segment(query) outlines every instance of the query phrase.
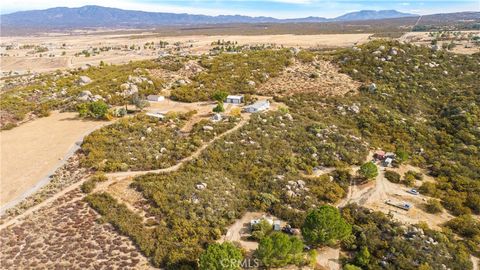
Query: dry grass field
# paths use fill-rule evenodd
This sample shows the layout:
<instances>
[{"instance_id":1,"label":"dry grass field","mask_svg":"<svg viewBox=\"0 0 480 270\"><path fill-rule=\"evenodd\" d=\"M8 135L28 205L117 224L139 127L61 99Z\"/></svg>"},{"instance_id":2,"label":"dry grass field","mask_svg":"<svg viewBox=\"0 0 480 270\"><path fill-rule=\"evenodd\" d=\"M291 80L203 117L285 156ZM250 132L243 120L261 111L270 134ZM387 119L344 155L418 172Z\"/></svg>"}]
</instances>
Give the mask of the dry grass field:
<instances>
[{"instance_id":1,"label":"dry grass field","mask_svg":"<svg viewBox=\"0 0 480 270\"><path fill-rule=\"evenodd\" d=\"M0 132L0 164L1 162L0 183L0 204L3 206L7 203L14 200L31 189L37 189L44 182L48 182L48 176L72 154L76 148L76 142L81 141L82 137L93 130L109 122L92 121L88 121L77 119L77 113L62 113L54 112L48 117L40 118L22 125L14 129Z\"/></svg>"},{"instance_id":2,"label":"dry grass field","mask_svg":"<svg viewBox=\"0 0 480 270\"><path fill-rule=\"evenodd\" d=\"M206 36L202 35L162 37L148 32L147 33L131 35L127 34L79 35L66 36L62 35L44 37L46 36L2 37L1 58L2 72L8 72L12 71L21 73L53 71L59 69L77 68L88 64L97 65L102 61L115 64L126 63L132 60L150 59L158 57L160 51L187 51L191 53L205 53L212 48L211 43L220 39L233 41L237 41L239 45L250 44L271 44L300 47L335 47L350 46L368 41L371 34L366 33L358 34L332 34L310 35L294 35L290 34L280 35L218 35ZM144 48L145 43L153 42L157 43L161 40L168 42L167 48ZM97 54L92 53L93 48L109 48L113 48L107 51L101 51ZM83 51L91 52L88 57L83 54L75 56ZM38 52L38 48L47 48L46 52Z\"/></svg>"}]
</instances>

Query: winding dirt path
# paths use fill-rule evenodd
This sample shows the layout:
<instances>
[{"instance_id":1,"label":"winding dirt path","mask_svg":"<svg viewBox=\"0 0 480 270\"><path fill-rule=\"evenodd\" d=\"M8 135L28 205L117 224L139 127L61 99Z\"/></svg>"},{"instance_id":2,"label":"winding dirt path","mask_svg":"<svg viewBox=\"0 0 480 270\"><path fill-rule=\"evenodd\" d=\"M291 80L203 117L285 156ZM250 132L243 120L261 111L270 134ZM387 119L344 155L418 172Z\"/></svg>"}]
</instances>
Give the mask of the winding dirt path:
<instances>
[{"instance_id":1,"label":"winding dirt path","mask_svg":"<svg viewBox=\"0 0 480 270\"><path fill-rule=\"evenodd\" d=\"M110 184L112 179L118 178L133 177L145 174L152 173L163 173L175 171L179 169L183 164L192 160L196 158L210 145L217 140L237 130L246 124L250 118L250 115L244 115L242 119L236 126L230 129L223 133L216 136L211 140L203 145L199 148L191 155L181 160L176 164L170 167L165 168L161 169L141 171L132 171L109 173L105 175L110 179L108 181L101 183L101 186Z\"/></svg>"},{"instance_id":2,"label":"winding dirt path","mask_svg":"<svg viewBox=\"0 0 480 270\"><path fill-rule=\"evenodd\" d=\"M136 171L120 172L107 174L108 180L97 185L95 191L104 190L111 184L126 178L133 179L133 177L149 173L164 173L178 170L183 164L196 158L210 145L217 140L237 130L243 126L248 122L250 115L245 115L235 127L223 133L218 135L208 142L203 145L191 155L183 159L178 163L173 166L167 168L154 170L142 171ZM38 204L32 207L23 213L11 219L0 225L0 230L4 229L21 221L26 217L40 209L49 205L53 202L67 193L81 186L89 178L85 178L73 184L58 193Z\"/></svg>"}]
</instances>

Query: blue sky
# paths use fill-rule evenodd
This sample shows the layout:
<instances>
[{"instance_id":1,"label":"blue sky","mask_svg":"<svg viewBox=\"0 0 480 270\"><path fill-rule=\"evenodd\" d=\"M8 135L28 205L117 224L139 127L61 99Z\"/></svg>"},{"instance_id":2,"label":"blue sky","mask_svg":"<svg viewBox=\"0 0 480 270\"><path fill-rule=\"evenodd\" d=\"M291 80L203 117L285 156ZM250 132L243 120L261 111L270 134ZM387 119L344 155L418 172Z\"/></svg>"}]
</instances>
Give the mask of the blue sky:
<instances>
[{"instance_id":1,"label":"blue sky","mask_svg":"<svg viewBox=\"0 0 480 270\"><path fill-rule=\"evenodd\" d=\"M0 5L0 12L3 14L21 10L42 9L59 6L76 7L92 4L127 9L164 12L184 13L214 15L231 15L236 14L254 16L270 16L280 18L294 18L311 16L328 17L334 17L349 12L367 9L379 10L384 9L394 9L400 11L419 14L445 13L463 11L480 11L480 0L460 0L456 1L434 0L413 1L409 0L379 0L375 1L357 0L236 0L182 0L172 1L150 0L106 0L102 1L94 0L17 0L15 1L3 1Z\"/></svg>"}]
</instances>

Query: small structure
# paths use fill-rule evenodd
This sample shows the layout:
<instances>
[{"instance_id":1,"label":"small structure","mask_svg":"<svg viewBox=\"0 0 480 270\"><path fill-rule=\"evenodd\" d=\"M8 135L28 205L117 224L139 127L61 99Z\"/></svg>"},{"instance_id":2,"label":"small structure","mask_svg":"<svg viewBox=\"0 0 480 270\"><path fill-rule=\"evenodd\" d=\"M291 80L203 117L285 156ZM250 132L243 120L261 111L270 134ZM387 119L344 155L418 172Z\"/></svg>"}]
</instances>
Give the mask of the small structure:
<instances>
[{"instance_id":1,"label":"small structure","mask_svg":"<svg viewBox=\"0 0 480 270\"><path fill-rule=\"evenodd\" d=\"M225 101L225 103L235 104L239 104L243 103L244 96L242 95L228 95Z\"/></svg>"},{"instance_id":2,"label":"small structure","mask_svg":"<svg viewBox=\"0 0 480 270\"><path fill-rule=\"evenodd\" d=\"M163 120L165 117L165 115L159 112L147 112L146 115L151 117L156 118L160 120Z\"/></svg>"},{"instance_id":3,"label":"small structure","mask_svg":"<svg viewBox=\"0 0 480 270\"><path fill-rule=\"evenodd\" d=\"M396 154L392 152L386 152L384 156L386 158L390 158L394 159L396 156Z\"/></svg>"},{"instance_id":4,"label":"small structure","mask_svg":"<svg viewBox=\"0 0 480 270\"><path fill-rule=\"evenodd\" d=\"M383 162L383 166L386 167L390 167L393 161L393 159L389 157L387 159L386 157L384 161Z\"/></svg>"},{"instance_id":5,"label":"small structure","mask_svg":"<svg viewBox=\"0 0 480 270\"><path fill-rule=\"evenodd\" d=\"M250 221L250 227L252 228L256 225L263 221L264 220L268 222L269 224L273 226L274 222L273 219L265 217L264 215L263 217L262 217L258 219L254 219Z\"/></svg>"},{"instance_id":6,"label":"small structure","mask_svg":"<svg viewBox=\"0 0 480 270\"><path fill-rule=\"evenodd\" d=\"M216 113L211 117L211 119L214 123L215 122L221 121L223 119L221 115L222 114Z\"/></svg>"},{"instance_id":7,"label":"small structure","mask_svg":"<svg viewBox=\"0 0 480 270\"><path fill-rule=\"evenodd\" d=\"M280 220L275 220L273 223L273 230L276 231L281 231L281 224Z\"/></svg>"},{"instance_id":8,"label":"small structure","mask_svg":"<svg viewBox=\"0 0 480 270\"><path fill-rule=\"evenodd\" d=\"M376 151L373 156L375 159L382 160L385 158L385 152L380 150L378 151Z\"/></svg>"},{"instance_id":9,"label":"small structure","mask_svg":"<svg viewBox=\"0 0 480 270\"><path fill-rule=\"evenodd\" d=\"M270 102L267 100L260 100L262 101L258 101L251 105L245 106L243 109L243 111L250 113L254 113L263 111L268 110L270 106Z\"/></svg>"},{"instance_id":10,"label":"small structure","mask_svg":"<svg viewBox=\"0 0 480 270\"><path fill-rule=\"evenodd\" d=\"M165 99L164 96L158 95L148 95L147 98L148 101L159 102L164 100Z\"/></svg>"}]
</instances>

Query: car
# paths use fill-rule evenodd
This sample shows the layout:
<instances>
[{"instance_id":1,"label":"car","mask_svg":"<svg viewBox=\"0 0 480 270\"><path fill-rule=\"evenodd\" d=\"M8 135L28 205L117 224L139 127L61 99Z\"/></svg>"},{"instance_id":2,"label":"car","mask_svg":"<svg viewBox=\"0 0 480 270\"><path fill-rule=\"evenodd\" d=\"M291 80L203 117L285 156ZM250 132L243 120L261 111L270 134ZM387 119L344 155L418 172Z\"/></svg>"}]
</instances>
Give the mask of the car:
<instances>
[{"instance_id":1,"label":"car","mask_svg":"<svg viewBox=\"0 0 480 270\"><path fill-rule=\"evenodd\" d=\"M413 195L419 195L419 192L415 189L411 189L406 192L409 193Z\"/></svg>"}]
</instances>

